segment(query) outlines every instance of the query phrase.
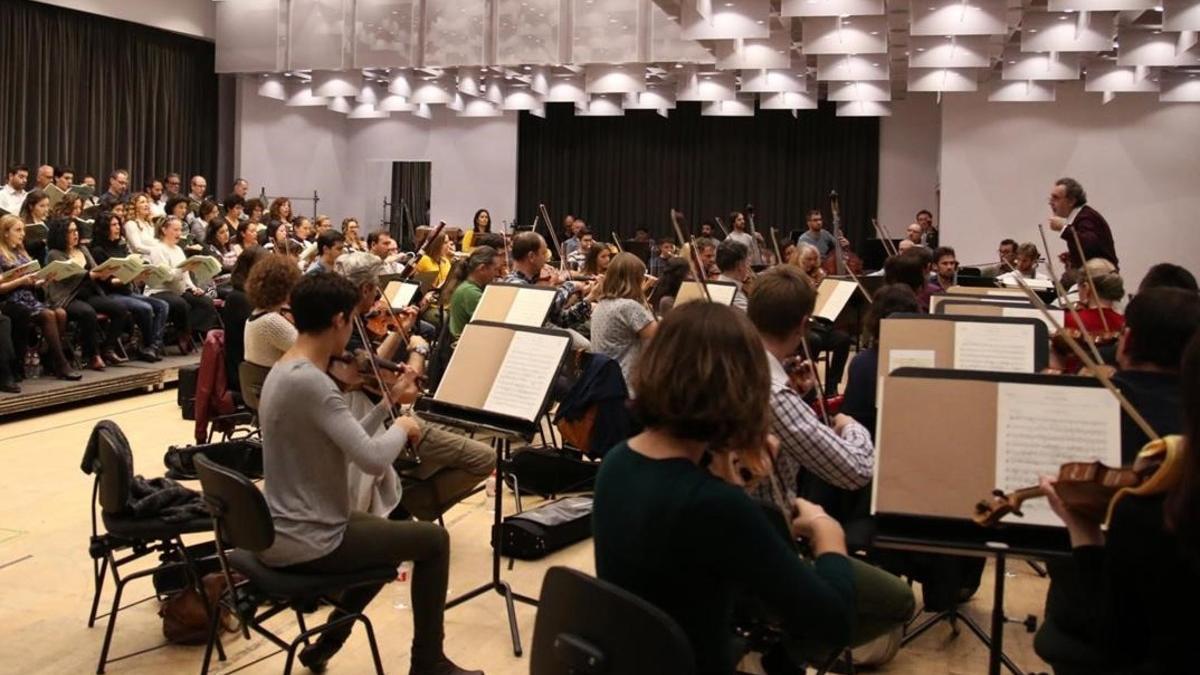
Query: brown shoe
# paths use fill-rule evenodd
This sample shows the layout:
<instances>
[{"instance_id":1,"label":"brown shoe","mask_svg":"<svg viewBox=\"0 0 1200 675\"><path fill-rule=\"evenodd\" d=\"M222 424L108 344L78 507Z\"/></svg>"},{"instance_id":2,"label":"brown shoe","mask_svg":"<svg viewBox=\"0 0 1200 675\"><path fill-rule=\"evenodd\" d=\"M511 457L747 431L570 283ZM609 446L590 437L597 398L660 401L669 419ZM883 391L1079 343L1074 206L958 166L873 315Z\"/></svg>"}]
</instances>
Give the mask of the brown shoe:
<instances>
[{"instance_id":1,"label":"brown shoe","mask_svg":"<svg viewBox=\"0 0 1200 675\"><path fill-rule=\"evenodd\" d=\"M98 355L93 355L90 359L87 367L95 371L104 371L106 367L104 359Z\"/></svg>"},{"instance_id":2,"label":"brown shoe","mask_svg":"<svg viewBox=\"0 0 1200 675\"><path fill-rule=\"evenodd\" d=\"M128 361L128 359L119 355L115 351L110 349L111 350L105 350L101 355L102 358L107 365L117 365L122 364Z\"/></svg>"}]
</instances>

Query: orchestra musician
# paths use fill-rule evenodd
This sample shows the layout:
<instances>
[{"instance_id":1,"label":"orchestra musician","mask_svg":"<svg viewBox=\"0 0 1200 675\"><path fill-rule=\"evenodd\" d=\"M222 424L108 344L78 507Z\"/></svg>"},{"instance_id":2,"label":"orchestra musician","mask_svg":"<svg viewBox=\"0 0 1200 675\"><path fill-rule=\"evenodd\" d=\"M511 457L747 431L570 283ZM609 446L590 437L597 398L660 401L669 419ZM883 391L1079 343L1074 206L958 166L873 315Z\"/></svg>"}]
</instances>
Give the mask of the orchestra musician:
<instances>
[{"instance_id":1,"label":"orchestra musician","mask_svg":"<svg viewBox=\"0 0 1200 675\"><path fill-rule=\"evenodd\" d=\"M745 314L718 303L692 302L671 310L633 369L633 407L645 430L607 451L596 480L593 521L596 575L643 598L673 617L689 640L699 675L725 675L734 671L736 659L732 609L738 595L755 598L792 630L828 646L849 644L854 635L856 587L841 525L816 505L797 498L785 523L774 523L739 485L729 484L740 475L731 467L736 449L749 453L770 452L769 417L770 373L760 339ZM794 551L789 538L794 535L809 539L814 560L805 562Z\"/></svg>"},{"instance_id":2,"label":"orchestra musician","mask_svg":"<svg viewBox=\"0 0 1200 675\"><path fill-rule=\"evenodd\" d=\"M647 284L651 281L647 278L645 264L634 254L626 252L614 256L603 279L591 317L590 334L592 352L602 354L618 362L628 387L634 364L645 345L655 334L658 325L646 299Z\"/></svg>"},{"instance_id":3,"label":"orchestra musician","mask_svg":"<svg viewBox=\"0 0 1200 675\"><path fill-rule=\"evenodd\" d=\"M807 230L799 238L799 243L814 246L818 252L820 259L823 260L836 248L839 243L843 250L849 250L850 242L843 237L838 238L823 227L823 216L820 210L813 209L808 212L806 222Z\"/></svg>"},{"instance_id":4,"label":"orchestra musician","mask_svg":"<svg viewBox=\"0 0 1200 675\"><path fill-rule=\"evenodd\" d=\"M414 561L411 601L414 627L411 670L412 675L465 675L481 671L467 671L452 663L443 653L443 621L449 570L449 536L444 529L432 523L391 520L351 510L348 470L351 465L374 476L386 473L403 448L419 443L422 433L417 420L400 416L390 428L373 438L366 430L386 417L386 402L371 410L370 419L359 420L351 413L340 389L325 371L333 357L342 353L352 331L360 295L352 282L335 274L322 273L304 278L293 291L291 301L298 336L295 343L272 368L263 386L259 409L263 440L264 494L274 522L275 542L258 555L264 564L294 573L340 574ZM298 656L301 664L320 673L349 636L353 623L346 623L305 645ZM382 585L350 589L341 596L341 605L349 612L362 611L381 589ZM394 400L407 403L415 400L418 390L413 372L404 371L391 389ZM333 610L331 620L343 616L342 610Z\"/></svg>"},{"instance_id":5,"label":"orchestra musician","mask_svg":"<svg viewBox=\"0 0 1200 675\"><path fill-rule=\"evenodd\" d=\"M822 319L815 318L810 321L808 339L814 357L825 351L831 352L831 358L825 374L824 389L825 396L832 397L838 395L838 388L844 373L852 341L846 332L835 328L832 323ZM821 266L821 259L816 248L804 241L797 248L794 265L800 269L811 289L815 292L826 275Z\"/></svg>"},{"instance_id":6,"label":"orchestra musician","mask_svg":"<svg viewBox=\"0 0 1200 675\"><path fill-rule=\"evenodd\" d=\"M1100 258L1109 261L1115 270L1119 265L1111 229L1102 215L1087 204L1087 196L1081 184L1073 178L1066 177L1056 180L1048 198L1052 213L1046 222L1052 230L1061 232L1061 238L1066 242L1071 266L1077 268L1086 260ZM1076 238L1084 250L1078 248Z\"/></svg>"},{"instance_id":7,"label":"orchestra musician","mask_svg":"<svg viewBox=\"0 0 1200 675\"><path fill-rule=\"evenodd\" d=\"M935 271L929 282L933 287L930 292L945 292L955 285L957 279L958 263L955 250L948 246L940 246L933 251Z\"/></svg>"},{"instance_id":8,"label":"orchestra musician","mask_svg":"<svg viewBox=\"0 0 1200 675\"><path fill-rule=\"evenodd\" d=\"M753 275L750 260L750 249L741 243L731 232L729 237L723 240L716 248L716 264L721 273L716 280L733 283L736 287L731 306L742 311L747 310L748 302L745 285Z\"/></svg>"},{"instance_id":9,"label":"orchestra musician","mask_svg":"<svg viewBox=\"0 0 1200 675\"><path fill-rule=\"evenodd\" d=\"M744 213L739 211L734 211L729 216L731 229L723 241L732 241L744 245L751 256L757 249L757 243L753 235L747 231L748 222Z\"/></svg>"},{"instance_id":10,"label":"orchestra musician","mask_svg":"<svg viewBox=\"0 0 1200 675\"><path fill-rule=\"evenodd\" d=\"M1166 479L1166 493L1124 496L1116 504L1105 532L1100 524L1068 508L1057 494L1054 480L1045 476L1040 485L1055 514L1067 525L1073 556L1060 567L1074 582L1062 585L1055 578L1047 599L1045 619L1033 642L1038 655L1053 666L1056 674L1130 673L1169 674L1195 671L1195 640L1200 631L1200 616L1194 610L1200 603L1200 411L1200 335L1192 338L1182 358L1181 375L1183 437L1166 437L1165 442L1179 444L1182 466Z\"/></svg>"}]
</instances>

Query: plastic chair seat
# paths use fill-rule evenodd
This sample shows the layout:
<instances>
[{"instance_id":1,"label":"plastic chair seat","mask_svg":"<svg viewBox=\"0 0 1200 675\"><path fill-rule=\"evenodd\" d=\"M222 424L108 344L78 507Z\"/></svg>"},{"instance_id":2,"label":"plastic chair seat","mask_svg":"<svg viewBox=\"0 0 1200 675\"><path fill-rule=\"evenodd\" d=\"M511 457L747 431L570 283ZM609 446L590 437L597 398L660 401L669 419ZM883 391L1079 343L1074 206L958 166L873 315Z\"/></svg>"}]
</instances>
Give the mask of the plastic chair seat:
<instances>
[{"instance_id":1,"label":"plastic chair seat","mask_svg":"<svg viewBox=\"0 0 1200 675\"><path fill-rule=\"evenodd\" d=\"M260 561L254 553L238 548L228 555L232 566L249 580L254 589L272 598L291 600L317 597L338 592L345 589L361 586L391 582L397 577L397 569L388 567L375 568L344 574L313 574L289 572L267 566Z\"/></svg>"},{"instance_id":2,"label":"plastic chair seat","mask_svg":"<svg viewBox=\"0 0 1200 675\"><path fill-rule=\"evenodd\" d=\"M178 522L168 522L158 518L136 518L131 516L102 513L102 520L108 534L121 539L132 540L163 540L173 538L183 534L212 532L211 519L201 518Z\"/></svg>"}]
</instances>

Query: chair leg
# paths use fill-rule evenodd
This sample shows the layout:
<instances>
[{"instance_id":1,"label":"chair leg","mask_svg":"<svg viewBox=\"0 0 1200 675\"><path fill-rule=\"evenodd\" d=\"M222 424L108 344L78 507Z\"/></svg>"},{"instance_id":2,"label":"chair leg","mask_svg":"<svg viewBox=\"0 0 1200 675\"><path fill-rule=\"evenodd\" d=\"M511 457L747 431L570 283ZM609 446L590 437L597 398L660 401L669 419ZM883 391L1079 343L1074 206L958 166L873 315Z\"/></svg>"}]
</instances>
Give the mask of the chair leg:
<instances>
[{"instance_id":1,"label":"chair leg","mask_svg":"<svg viewBox=\"0 0 1200 675\"><path fill-rule=\"evenodd\" d=\"M384 675L381 658L372 625L368 617L360 613L357 618L363 623L371 651L377 675Z\"/></svg>"},{"instance_id":2,"label":"chair leg","mask_svg":"<svg viewBox=\"0 0 1200 675\"><path fill-rule=\"evenodd\" d=\"M106 632L102 646L97 668L97 675L102 675L105 671L105 666L115 628L115 624L120 605L120 602L124 587L128 580L119 578L114 567L114 574L116 585L111 610L108 616Z\"/></svg>"},{"instance_id":3,"label":"chair leg","mask_svg":"<svg viewBox=\"0 0 1200 675\"><path fill-rule=\"evenodd\" d=\"M305 646L309 646L310 642L307 632L308 630L305 622L303 613L298 609L295 610L298 626L301 632Z\"/></svg>"},{"instance_id":4,"label":"chair leg","mask_svg":"<svg viewBox=\"0 0 1200 675\"><path fill-rule=\"evenodd\" d=\"M203 660L202 665L201 675L207 675L211 663L211 659L214 645L221 646L219 630L220 605L218 603L217 611L212 612L209 618L209 633Z\"/></svg>"},{"instance_id":5,"label":"chair leg","mask_svg":"<svg viewBox=\"0 0 1200 675\"><path fill-rule=\"evenodd\" d=\"M106 578L110 555L106 555L98 562L93 559L94 584L95 590L88 621L88 628L94 627L96 617L105 577Z\"/></svg>"}]
</instances>

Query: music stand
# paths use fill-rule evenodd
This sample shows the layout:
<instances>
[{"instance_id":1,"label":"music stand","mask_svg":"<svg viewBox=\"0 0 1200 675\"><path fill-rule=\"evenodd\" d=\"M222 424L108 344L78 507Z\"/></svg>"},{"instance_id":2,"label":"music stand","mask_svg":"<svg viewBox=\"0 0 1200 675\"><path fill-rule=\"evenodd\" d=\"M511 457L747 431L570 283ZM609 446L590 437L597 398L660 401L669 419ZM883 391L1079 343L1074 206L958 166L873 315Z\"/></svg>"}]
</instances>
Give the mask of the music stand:
<instances>
[{"instance_id":1,"label":"music stand","mask_svg":"<svg viewBox=\"0 0 1200 675\"><path fill-rule=\"evenodd\" d=\"M561 349L555 353L543 353L548 365L553 360L555 372L560 369L570 346L570 336L565 331L507 325L494 322L482 321L467 324L435 395L419 399L412 408L424 419L464 430L470 433L487 432L492 434L496 455L497 488L495 492L493 525L491 537L492 547L491 580L446 602L447 610L492 591L504 598L512 641L514 655L519 657L523 653L515 611L516 601L535 606L539 603L535 598L516 593L501 576L501 547L500 532L503 520L503 498L505 477L510 465L513 439L532 440L550 404L550 392L554 377L541 392L541 403L532 420L487 410L482 407L446 401L443 389L456 386L460 378L466 378L472 388L487 387L489 383L482 381L475 363L489 359L488 350L503 352L496 345L496 335L508 331L514 333L528 333L561 338Z\"/></svg>"},{"instance_id":2,"label":"music stand","mask_svg":"<svg viewBox=\"0 0 1200 675\"><path fill-rule=\"evenodd\" d=\"M884 378L877 436L876 470L872 508L877 527L873 543L876 547L956 555L995 557L991 635L954 608L927 620L903 639L905 645L942 620L961 621L989 648L989 675L998 675L1002 665L1016 675L1024 674L1003 652L1003 625L1010 622L1003 608L1006 560L1011 557L1042 560L1072 555L1066 528L1004 520L997 527L985 528L972 521L970 506L993 491L1002 480L997 430L1004 421L1000 411L1016 397L1029 395L1024 386L1055 388L1055 396L1074 398L1072 405L1104 419L1107 435L1097 451L1102 462L1114 455L1119 463L1120 409L1112 399L1099 403L1106 393L1094 379L1025 374L909 368L901 368ZM924 420L936 410L951 428L938 438L929 438ZM1056 463L1075 460L1057 454L1044 460ZM1037 521L1032 505L1025 504L1026 519ZM1016 620L1035 631L1035 619ZM931 480L942 489L929 490ZM1006 386L1009 403L1004 404Z\"/></svg>"},{"instance_id":3,"label":"music stand","mask_svg":"<svg viewBox=\"0 0 1200 675\"><path fill-rule=\"evenodd\" d=\"M634 254L646 264L648 265L652 254L651 246L651 242L629 239L621 242L622 247L624 251Z\"/></svg>"}]
</instances>

